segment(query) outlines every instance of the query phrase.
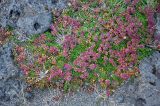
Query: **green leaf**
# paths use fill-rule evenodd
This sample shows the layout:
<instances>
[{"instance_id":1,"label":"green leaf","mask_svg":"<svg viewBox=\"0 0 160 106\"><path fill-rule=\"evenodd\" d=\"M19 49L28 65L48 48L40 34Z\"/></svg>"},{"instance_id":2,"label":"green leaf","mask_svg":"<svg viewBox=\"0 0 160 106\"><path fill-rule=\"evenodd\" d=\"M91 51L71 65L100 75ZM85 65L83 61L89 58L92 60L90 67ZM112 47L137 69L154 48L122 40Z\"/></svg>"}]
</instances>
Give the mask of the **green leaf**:
<instances>
[{"instance_id":1,"label":"green leaf","mask_svg":"<svg viewBox=\"0 0 160 106\"><path fill-rule=\"evenodd\" d=\"M146 57L150 56L154 51L153 49L147 48L139 48L138 51L138 60L141 60L145 58Z\"/></svg>"}]
</instances>

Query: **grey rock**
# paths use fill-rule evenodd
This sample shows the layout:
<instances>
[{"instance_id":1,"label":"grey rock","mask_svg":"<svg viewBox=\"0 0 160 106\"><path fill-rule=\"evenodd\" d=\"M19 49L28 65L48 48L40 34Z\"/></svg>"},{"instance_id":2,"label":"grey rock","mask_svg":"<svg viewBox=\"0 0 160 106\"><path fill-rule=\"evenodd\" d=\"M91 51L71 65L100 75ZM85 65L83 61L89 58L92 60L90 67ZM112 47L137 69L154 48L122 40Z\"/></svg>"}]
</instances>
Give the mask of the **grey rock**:
<instances>
[{"instance_id":1,"label":"grey rock","mask_svg":"<svg viewBox=\"0 0 160 106\"><path fill-rule=\"evenodd\" d=\"M124 101L124 96L122 95L120 95L116 97L117 104L118 103L123 103Z\"/></svg>"},{"instance_id":2,"label":"grey rock","mask_svg":"<svg viewBox=\"0 0 160 106\"><path fill-rule=\"evenodd\" d=\"M25 99L22 94L23 94L23 89L25 89L25 84L23 80L20 80L20 76L19 76L21 72L20 71L13 63L13 59L11 58L12 52L11 52L13 44L11 43L7 43L1 47L0 48L0 64L1 62L0 67L0 104L2 104L2 106L17 106L17 102L18 103ZM18 106L20 106L19 104Z\"/></svg>"},{"instance_id":3,"label":"grey rock","mask_svg":"<svg viewBox=\"0 0 160 106\"><path fill-rule=\"evenodd\" d=\"M10 26L14 28L15 30L14 29L15 34L23 35L27 35L38 34L43 32L47 30L50 26L52 17L51 13L53 9L62 9L66 7L67 1L68 0L2 0L0 4L0 26L5 27Z\"/></svg>"},{"instance_id":4,"label":"grey rock","mask_svg":"<svg viewBox=\"0 0 160 106\"><path fill-rule=\"evenodd\" d=\"M30 17L32 16L27 17L23 17L19 19L17 23L17 27L20 28L16 31L19 33L30 34L35 34L40 33L46 31L49 27L51 23L52 20L51 15L52 14L45 13L41 13L43 14L39 14L38 16L34 16Z\"/></svg>"}]
</instances>

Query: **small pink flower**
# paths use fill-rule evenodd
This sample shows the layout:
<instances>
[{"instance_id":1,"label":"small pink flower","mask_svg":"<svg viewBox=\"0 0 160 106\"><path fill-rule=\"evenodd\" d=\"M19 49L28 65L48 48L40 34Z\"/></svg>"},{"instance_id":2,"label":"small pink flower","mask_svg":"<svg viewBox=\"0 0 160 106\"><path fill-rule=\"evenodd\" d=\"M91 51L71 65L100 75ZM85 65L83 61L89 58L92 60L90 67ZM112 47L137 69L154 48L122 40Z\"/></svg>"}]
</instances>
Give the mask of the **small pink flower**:
<instances>
[{"instance_id":1,"label":"small pink flower","mask_svg":"<svg viewBox=\"0 0 160 106\"><path fill-rule=\"evenodd\" d=\"M85 79L87 78L89 74L87 73L89 72L84 72L80 77L80 78Z\"/></svg>"},{"instance_id":2,"label":"small pink flower","mask_svg":"<svg viewBox=\"0 0 160 106\"><path fill-rule=\"evenodd\" d=\"M126 80L131 77L129 75L125 73L121 73L120 76L122 79Z\"/></svg>"},{"instance_id":3,"label":"small pink flower","mask_svg":"<svg viewBox=\"0 0 160 106\"><path fill-rule=\"evenodd\" d=\"M27 65L21 64L20 63L20 68L26 76L27 75L29 74L29 67Z\"/></svg>"},{"instance_id":4,"label":"small pink flower","mask_svg":"<svg viewBox=\"0 0 160 106\"><path fill-rule=\"evenodd\" d=\"M68 53L67 50L63 50L63 55L64 57L68 57Z\"/></svg>"},{"instance_id":5,"label":"small pink flower","mask_svg":"<svg viewBox=\"0 0 160 106\"><path fill-rule=\"evenodd\" d=\"M106 79L105 82L108 87L110 84L110 80Z\"/></svg>"},{"instance_id":6,"label":"small pink flower","mask_svg":"<svg viewBox=\"0 0 160 106\"><path fill-rule=\"evenodd\" d=\"M88 67L92 70L93 70L98 66L96 64L92 64Z\"/></svg>"},{"instance_id":7,"label":"small pink flower","mask_svg":"<svg viewBox=\"0 0 160 106\"><path fill-rule=\"evenodd\" d=\"M50 74L48 78L48 81L51 81L52 78L56 76L55 70L51 69L50 72Z\"/></svg>"},{"instance_id":8,"label":"small pink flower","mask_svg":"<svg viewBox=\"0 0 160 106\"><path fill-rule=\"evenodd\" d=\"M100 12L100 8L96 8L94 9L93 10L94 13L99 13Z\"/></svg>"},{"instance_id":9,"label":"small pink flower","mask_svg":"<svg viewBox=\"0 0 160 106\"><path fill-rule=\"evenodd\" d=\"M95 36L94 39L95 42L99 41L98 40L98 36Z\"/></svg>"},{"instance_id":10,"label":"small pink flower","mask_svg":"<svg viewBox=\"0 0 160 106\"><path fill-rule=\"evenodd\" d=\"M60 69L57 70L57 75L62 76L63 76L63 71Z\"/></svg>"},{"instance_id":11,"label":"small pink flower","mask_svg":"<svg viewBox=\"0 0 160 106\"><path fill-rule=\"evenodd\" d=\"M46 55L42 55L42 60L45 61L46 61L47 57Z\"/></svg>"},{"instance_id":12,"label":"small pink flower","mask_svg":"<svg viewBox=\"0 0 160 106\"><path fill-rule=\"evenodd\" d=\"M43 60L40 56L38 59L38 63L41 64L43 64Z\"/></svg>"},{"instance_id":13,"label":"small pink flower","mask_svg":"<svg viewBox=\"0 0 160 106\"><path fill-rule=\"evenodd\" d=\"M75 71L81 73L82 73L86 72L85 68L76 68Z\"/></svg>"},{"instance_id":14,"label":"small pink flower","mask_svg":"<svg viewBox=\"0 0 160 106\"><path fill-rule=\"evenodd\" d=\"M46 40L46 35L45 34L41 34L40 39L41 40Z\"/></svg>"},{"instance_id":15,"label":"small pink flower","mask_svg":"<svg viewBox=\"0 0 160 106\"><path fill-rule=\"evenodd\" d=\"M51 81L52 77L51 74L48 78L48 81Z\"/></svg>"},{"instance_id":16,"label":"small pink flower","mask_svg":"<svg viewBox=\"0 0 160 106\"><path fill-rule=\"evenodd\" d=\"M135 5L140 1L138 0L132 0L132 5L136 6Z\"/></svg>"},{"instance_id":17,"label":"small pink flower","mask_svg":"<svg viewBox=\"0 0 160 106\"><path fill-rule=\"evenodd\" d=\"M15 48L18 53L23 52L24 51L24 47L19 46L15 46L17 47Z\"/></svg>"},{"instance_id":18,"label":"small pink flower","mask_svg":"<svg viewBox=\"0 0 160 106\"><path fill-rule=\"evenodd\" d=\"M125 3L127 4L132 0L125 0Z\"/></svg>"},{"instance_id":19,"label":"small pink flower","mask_svg":"<svg viewBox=\"0 0 160 106\"><path fill-rule=\"evenodd\" d=\"M17 57L16 59L18 63L23 62L26 58L25 53L23 52L21 52Z\"/></svg>"},{"instance_id":20,"label":"small pink flower","mask_svg":"<svg viewBox=\"0 0 160 106\"><path fill-rule=\"evenodd\" d=\"M116 66L116 64L113 59L109 59L109 62L114 66Z\"/></svg>"},{"instance_id":21,"label":"small pink flower","mask_svg":"<svg viewBox=\"0 0 160 106\"><path fill-rule=\"evenodd\" d=\"M71 80L72 76L71 77L71 72L68 71L65 73L64 80L69 81Z\"/></svg>"},{"instance_id":22,"label":"small pink flower","mask_svg":"<svg viewBox=\"0 0 160 106\"><path fill-rule=\"evenodd\" d=\"M129 14L131 14L135 13L135 9L132 7L127 7L127 12L128 10Z\"/></svg>"},{"instance_id":23,"label":"small pink flower","mask_svg":"<svg viewBox=\"0 0 160 106\"><path fill-rule=\"evenodd\" d=\"M86 4L82 6L83 10L87 10L89 8L89 4Z\"/></svg>"},{"instance_id":24,"label":"small pink flower","mask_svg":"<svg viewBox=\"0 0 160 106\"><path fill-rule=\"evenodd\" d=\"M47 45L43 44L41 45L43 49L47 51L49 48Z\"/></svg>"},{"instance_id":25,"label":"small pink flower","mask_svg":"<svg viewBox=\"0 0 160 106\"><path fill-rule=\"evenodd\" d=\"M70 71L72 68L73 67L69 64L65 64L64 67L67 71Z\"/></svg>"},{"instance_id":26,"label":"small pink flower","mask_svg":"<svg viewBox=\"0 0 160 106\"><path fill-rule=\"evenodd\" d=\"M106 91L106 96L108 96L109 97L111 93L111 92L108 88Z\"/></svg>"},{"instance_id":27,"label":"small pink flower","mask_svg":"<svg viewBox=\"0 0 160 106\"><path fill-rule=\"evenodd\" d=\"M53 25L52 24L50 28L52 31L51 30L52 35L56 36L57 32L58 34L57 28Z\"/></svg>"},{"instance_id":28,"label":"small pink flower","mask_svg":"<svg viewBox=\"0 0 160 106\"><path fill-rule=\"evenodd\" d=\"M52 46L52 47L49 48L49 52L55 54L57 54L58 53L58 49L57 48Z\"/></svg>"},{"instance_id":29,"label":"small pink flower","mask_svg":"<svg viewBox=\"0 0 160 106\"><path fill-rule=\"evenodd\" d=\"M98 73L94 73L95 78L96 77L99 77L99 74Z\"/></svg>"}]
</instances>

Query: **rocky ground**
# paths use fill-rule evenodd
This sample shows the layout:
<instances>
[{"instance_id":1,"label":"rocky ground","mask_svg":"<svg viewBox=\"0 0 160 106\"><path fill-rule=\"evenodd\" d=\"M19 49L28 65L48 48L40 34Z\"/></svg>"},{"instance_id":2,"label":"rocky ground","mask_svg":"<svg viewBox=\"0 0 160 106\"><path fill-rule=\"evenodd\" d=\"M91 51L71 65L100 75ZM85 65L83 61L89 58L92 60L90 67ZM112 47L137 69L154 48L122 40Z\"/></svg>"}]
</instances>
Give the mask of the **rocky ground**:
<instances>
[{"instance_id":1,"label":"rocky ground","mask_svg":"<svg viewBox=\"0 0 160 106\"><path fill-rule=\"evenodd\" d=\"M31 92L27 91L28 86L23 79L23 76L21 72L14 63L14 57L12 52L13 42L10 41L2 46L0 46L0 106L160 106L160 54L158 51L154 53L149 57L143 60L139 66L141 76L136 79L127 81L125 84L120 87L115 92L110 98L103 100L99 93L103 93L103 91L96 91L90 94L85 92L82 90L76 92L72 94L62 95L58 90L54 89L44 89L46 90L35 89ZM4 0L0 0L0 25L4 27L9 26L14 27L16 34L24 35L35 34L43 32L48 29L51 22L51 9L56 8L60 9L65 7L66 1L62 0L57 1L55 0L7 0L9 1ZM157 14L157 32L160 32L160 18Z\"/></svg>"},{"instance_id":2,"label":"rocky ground","mask_svg":"<svg viewBox=\"0 0 160 106\"><path fill-rule=\"evenodd\" d=\"M15 65L13 61L12 50L12 43L7 43L0 48L0 81L0 106L133 106L160 106L160 98L159 100L160 92L160 53L156 51L153 55L148 58L144 59L141 63L139 67L141 71L141 77L138 78L134 80L130 80L127 82L116 91L110 98L103 100L98 92L96 92L96 91L91 94L87 93L83 91L75 92L75 93L62 96L60 92L58 90L48 89L44 90L36 89L31 92L28 92L24 90L28 87L27 86L22 78L23 78L22 73L21 75L20 71ZM57 98L53 98L57 96L59 97ZM103 93L103 91L100 92Z\"/></svg>"}]
</instances>

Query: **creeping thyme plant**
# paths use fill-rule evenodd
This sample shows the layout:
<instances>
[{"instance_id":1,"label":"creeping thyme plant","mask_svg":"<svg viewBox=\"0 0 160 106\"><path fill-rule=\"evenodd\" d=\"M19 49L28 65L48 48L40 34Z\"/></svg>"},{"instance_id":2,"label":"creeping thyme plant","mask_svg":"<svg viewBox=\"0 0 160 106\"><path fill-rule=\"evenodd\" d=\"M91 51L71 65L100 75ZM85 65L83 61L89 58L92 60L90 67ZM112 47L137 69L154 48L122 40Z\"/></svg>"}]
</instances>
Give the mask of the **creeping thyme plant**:
<instances>
[{"instance_id":1,"label":"creeping thyme plant","mask_svg":"<svg viewBox=\"0 0 160 106\"><path fill-rule=\"evenodd\" d=\"M152 5L155 1L154 0L151 6L146 0L71 0L68 7L61 12L61 15L59 11L54 11L53 23L48 31L42 34L31 37L31 39L25 42L20 42L16 44L14 53L16 58L15 59L18 65L25 75L27 82L32 85L38 87L43 87L54 85L52 86L61 88L65 91L70 91L78 89L83 86L87 84L93 85L96 84L100 85L104 89L106 89L108 95L118 86L122 84L126 80L138 76L139 71L138 66L139 62L145 57L150 55L153 50L144 46L152 42L153 35L155 31L155 26L154 15L155 11L154 9L156 5Z\"/></svg>"}]
</instances>

